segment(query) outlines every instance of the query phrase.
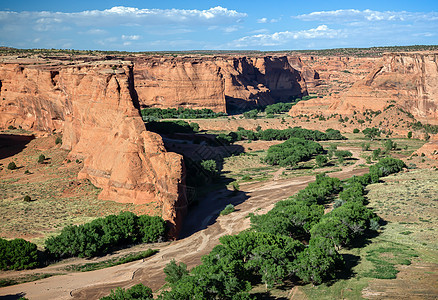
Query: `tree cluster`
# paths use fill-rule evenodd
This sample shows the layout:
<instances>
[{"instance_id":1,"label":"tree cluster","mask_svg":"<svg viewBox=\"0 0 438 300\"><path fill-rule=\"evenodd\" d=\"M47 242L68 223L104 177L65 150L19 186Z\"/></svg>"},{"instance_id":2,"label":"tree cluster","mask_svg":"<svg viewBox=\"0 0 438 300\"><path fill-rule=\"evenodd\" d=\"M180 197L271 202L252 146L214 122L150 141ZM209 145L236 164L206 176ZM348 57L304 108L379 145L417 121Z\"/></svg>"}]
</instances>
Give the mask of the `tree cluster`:
<instances>
[{"instance_id":1,"label":"tree cluster","mask_svg":"<svg viewBox=\"0 0 438 300\"><path fill-rule=\"evenodd\" d=\"M166 109L156 108L146 108L141 110L141 114L144 121L155 121L161 119L191 119L204 118L202 119L209 118L216 118L227 115L224 113L217 113L210 109L202 108L204 109L196 109L184 108L180 107L178 108L170 108Z\"/></svg>"},{"instance_id":2,"label":"tree cluster","mask_svg":"<svg viewBox=\"0 0 438 300\"><path fill-rule=\"evenodd\" d=\"M9 240L10 241L0 238L0 270L17 270L34 268L40 265L37 248L36 244L32 243L20 238Z\"/></svg>"},{"instance_id":3,"label":"tree cluster","mask_svg":"<svg viewBox=\"0 0 438 300\"><path fill-rule=\"evenodd\" d=\"M50 256L56 258L60 258L76 256L83 257L90 257L102 255L108 253L114 249L127 245L155 242L164 237L165 233L165 222L161 217L144 215L138 216L130 212L123 212L118 215L110 215L104 218L99 218L82 225L72 225L64 227L60 234L56 236L48 238L45 243L46 249Z\"/></svg>"},{"instance_id":4,"label":"tree cluster","mask_svg":"<svg viewBox=\"0 0 438 300\"><path fill-rule=\"evenodd\" d=\"M279 165L283 167L291 166L294 167L300 162L308 160L314 155L323 153L324 151L322 146L316 142L302 139L300 138L291 138L286 141L280 144L274 145L269 148L266 155L265 160L268 164L275 165Z\"/></svg>"}]
</instances>

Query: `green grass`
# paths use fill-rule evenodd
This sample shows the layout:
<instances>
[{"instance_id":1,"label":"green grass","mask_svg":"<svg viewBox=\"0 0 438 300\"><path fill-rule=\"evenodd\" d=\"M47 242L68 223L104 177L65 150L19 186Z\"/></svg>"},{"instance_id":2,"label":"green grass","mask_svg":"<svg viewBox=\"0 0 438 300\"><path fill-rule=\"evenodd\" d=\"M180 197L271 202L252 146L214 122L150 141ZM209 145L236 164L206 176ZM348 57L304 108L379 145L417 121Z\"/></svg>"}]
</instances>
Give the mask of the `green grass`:
<instances>
[{"instance_id":1,"label":"green grass","mask_svg":"<svg viewBox=\"0 0 438 300\"><path fill-rule=\"evenodd\" d=\"M85 272L97 270L106 268L127 263L138 260L146 258L158 253L158 250L154 249L150 249L140 252L134 253L118 258L116 258L100 262L83 264L79 265L71 265L64 268L67 271L76 271Z\"/></svg>"}]
</instances>

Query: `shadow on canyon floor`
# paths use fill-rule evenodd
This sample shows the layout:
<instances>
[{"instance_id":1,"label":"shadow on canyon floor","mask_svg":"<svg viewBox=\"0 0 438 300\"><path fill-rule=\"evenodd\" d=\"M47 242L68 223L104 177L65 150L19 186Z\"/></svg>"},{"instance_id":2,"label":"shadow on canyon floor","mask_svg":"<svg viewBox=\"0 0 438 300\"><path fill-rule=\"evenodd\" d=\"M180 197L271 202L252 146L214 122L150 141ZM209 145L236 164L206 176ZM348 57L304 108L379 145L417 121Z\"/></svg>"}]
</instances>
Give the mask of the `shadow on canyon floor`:
<instances>
[{"instance_id":1,"label":"shadow on canyon floor","mask_svg":"<svg viewBox=\"0 0 438 300\"><path fill-rule=\"evenodd\" d=\"M4 159L5 158L10 157L22 151L26 146L29 142L35 138L35 136L31 135L24 135L4 134L0 134L0 159Z\"/></svg>"}]
</instances>

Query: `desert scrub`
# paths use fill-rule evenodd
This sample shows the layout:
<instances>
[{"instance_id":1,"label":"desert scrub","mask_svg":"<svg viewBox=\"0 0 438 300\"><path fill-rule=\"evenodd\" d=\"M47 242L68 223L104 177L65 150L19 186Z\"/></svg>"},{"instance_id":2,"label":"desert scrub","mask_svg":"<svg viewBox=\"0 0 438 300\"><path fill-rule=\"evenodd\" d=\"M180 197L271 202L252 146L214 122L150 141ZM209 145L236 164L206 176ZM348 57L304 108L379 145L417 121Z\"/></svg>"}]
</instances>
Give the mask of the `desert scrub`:
<instances>
[{"instance_id":1,"label":"desert scrub","mask_svg":"<svg viewBox=\"0 0 438 300\"><path fill-rule=\"evenodd\" d=\"M235 211L235 208L233 204L228 204L220 213L220 215L227 215Z\"/></svg>"}]
</instances>

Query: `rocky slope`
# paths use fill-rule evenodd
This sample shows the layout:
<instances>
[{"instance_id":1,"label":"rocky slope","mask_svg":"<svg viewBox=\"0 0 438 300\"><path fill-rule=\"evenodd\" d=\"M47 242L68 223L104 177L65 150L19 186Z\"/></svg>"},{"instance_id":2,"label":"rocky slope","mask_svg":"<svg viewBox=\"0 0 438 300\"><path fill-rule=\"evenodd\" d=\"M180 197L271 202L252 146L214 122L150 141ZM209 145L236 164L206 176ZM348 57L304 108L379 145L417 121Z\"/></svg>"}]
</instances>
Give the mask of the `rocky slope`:
<instances>
[{"instance_id":1,"label":"rocky slope","mask_svg":"<svg viewBox=\"0 0 438 300\"><path fill-rule=\"evenodd\" d=\"M0 98L0 127L13 126L31 130L44 131L63 130L63 148L70 150L70 158L84 159L84 167L79 174L79 178L88 178L95 185L103 189L100 195L101 199L140 204L154 202L161 206L163 218L169 221L172 235L176 236L186 205L183 175L183 161L180 155L167 152L159 135L147 131L139 114L137 99L133 86L132 63L119 61L115 65L113 61L112 62L84 63L67 66L62 64L51 66L20 64L0 64L0 79L1 83Z\"/></svg>"},{"instance_id":2,"label":"rocky slope","mask_svg":"<svg viewBox=\"0 0 438 300\"><path fill-rule=\"evenodd\" d=\"M351 115L355 112L363 112L367 110L380 111L391 105L397 106L410 113L419 121L430 124L438 124L438 115L437 111L438 103L438 53L429 53L416 52L412 53L388 53L383 55L382 59L377 62L373 70L363 79L358 81L350 88L339 94L334 94L329 97L300 103L290 111L294 115L309 112L313 113L319 105L319 112L326 115L336 113L343 115Z\"/></svg>"}]
</instances>

